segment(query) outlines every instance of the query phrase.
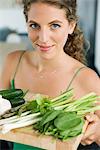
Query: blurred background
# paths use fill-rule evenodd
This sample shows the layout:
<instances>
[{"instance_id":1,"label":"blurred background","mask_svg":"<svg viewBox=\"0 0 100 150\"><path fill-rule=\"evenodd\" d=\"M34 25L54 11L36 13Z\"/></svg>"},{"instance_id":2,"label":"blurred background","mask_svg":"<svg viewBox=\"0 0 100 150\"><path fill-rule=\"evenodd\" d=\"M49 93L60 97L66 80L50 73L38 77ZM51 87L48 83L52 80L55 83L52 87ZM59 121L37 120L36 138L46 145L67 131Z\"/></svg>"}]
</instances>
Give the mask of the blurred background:
<instances>
[{"instance_id":1,"label":"blurred background","mask_svg":"<svg viewBox=\"0 0 100 150\"><path fill-rule=\"evenodd\" d=\"M27 31L25 19L23 13L22 5L21 4L21 0L0 0L0 73L1 71L5 56L11 51L17 50L21 49L22 50L28 49L32 49L32 45L27 36ZM82 30L83 30L85 38L86 38L85 47L86 56L88 61L88 66L93 69L100 75L100 41L99 43L100 35L99 25L100 23L100 0L78 0L78 9L77 13L79 17L79 25Z\"/></svg>"}]
</instances>

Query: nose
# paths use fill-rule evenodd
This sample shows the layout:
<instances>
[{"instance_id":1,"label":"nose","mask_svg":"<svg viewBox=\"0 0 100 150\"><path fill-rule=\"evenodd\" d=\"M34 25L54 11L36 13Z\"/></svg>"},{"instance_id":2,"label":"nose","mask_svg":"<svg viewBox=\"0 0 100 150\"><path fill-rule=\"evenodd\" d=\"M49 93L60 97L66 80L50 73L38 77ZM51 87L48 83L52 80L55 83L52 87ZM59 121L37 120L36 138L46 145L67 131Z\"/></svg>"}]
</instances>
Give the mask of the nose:
<instances>
[{"instance_id":1,"label":"nose","mask_svg":"<svg viewBox=\"0 0 100 150\"><path fill-rule=\"evenodd\" d=\"M43 43L43 42L46 43L49 39L49 31L46 29L44 28L40 30L39 33L38 38L39 36L39 41Z\"/></svg>"}]
</instances>

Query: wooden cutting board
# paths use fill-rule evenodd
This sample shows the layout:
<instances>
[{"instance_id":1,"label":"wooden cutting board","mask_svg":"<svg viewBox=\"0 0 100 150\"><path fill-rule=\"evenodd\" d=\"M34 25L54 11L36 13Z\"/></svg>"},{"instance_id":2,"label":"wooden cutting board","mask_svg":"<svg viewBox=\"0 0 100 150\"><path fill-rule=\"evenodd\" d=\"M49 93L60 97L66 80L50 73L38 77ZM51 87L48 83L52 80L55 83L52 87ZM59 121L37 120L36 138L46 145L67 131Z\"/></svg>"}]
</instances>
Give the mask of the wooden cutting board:
<instances>
[{"instance_id":1,"label":"wooden cutting board","mask_svg":"<svg viewBox=\"0 0 100 150\"><path fill-rule=\"evenodd\" d=\"M6 134L0 134L0 139L8 141L10 141L14 142L28 145L44 149L49 150L77 150L78 145L79 145L83 135L84 134L79 135L79 136L74 138L70 140L68 140L65 142L63 142L59 140L57 140L50 136L46 136L44 135L40 136L40 134L33 130L31 125L27 127L16 129L15 129L11 131ZM27 95L26 93L25 100L27 100L28 101L34 98L34 94L32 93L28 93ZM87 126L87 122L86 122L83 129L83 134L84 132Z\"/></svg>"},{"instance_id":2,"label":"wooden cutting board","mask_svg":"<svg viewBox=\"0 0 100 150\"><path fill-rule=\"evenodd\" d=\"M30 126L26 127L17 129L15 129L6 134L0 134L0 139L14 142L28 145L41 148L48 150L77 150L77 148L81 140L82 136L83 135L79 135L78 137L72 139L65 142L63 142L59 140L53 139L53 137L49 136L41 135L32 129L32 126ZM86 129L87 123L86 123L84 127L84 128L83 132Z\"/></svg>"}]
</instances>

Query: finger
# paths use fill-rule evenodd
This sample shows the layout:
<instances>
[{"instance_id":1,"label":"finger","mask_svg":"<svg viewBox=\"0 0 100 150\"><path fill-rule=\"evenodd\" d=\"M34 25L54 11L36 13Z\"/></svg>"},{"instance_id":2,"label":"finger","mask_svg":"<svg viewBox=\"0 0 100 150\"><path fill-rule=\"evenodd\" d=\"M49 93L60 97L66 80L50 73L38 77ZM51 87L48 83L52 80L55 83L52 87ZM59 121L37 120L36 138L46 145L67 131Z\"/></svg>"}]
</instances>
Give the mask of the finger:
<instances>
[{"instance_id":1,"label":"finger","mask_svg":"<svg viewBox=\"0 0 100 150\"><path fill-rule=\"evenodd\" d=\"M82 146L83 145L89 145L93 143L94 141L95 140L87 139L83 141L81 141Z\"/></svg>"},{"instance_id":2,"label":"finger","mask_svg":"<svg viewBox=\"0 0 100 150\"><path fill-rule=\"evenodd\" d=\"M81 141L81 145L86 146L86 143L82 142Z\"/></svg>"},{"instance_id":3,"label":"finger","mask_svg":"<svg viewBox=\"0 0 100 150\"><path fill-rule=\"evenodd\" d=\"M94 122L99 120L98 116L95 114L89 114L85 116L88 121L90 122Z\"/></svg>"},{"instance_id":4,"label":"finger","mask_svg":"<svg viewBox=\"0 0 100 150\"><path fill-rule=\"evenodd\" d=\"M83 143L87 141L94 141L95 137L96 136L92 135L86 138L83 138L82 141Z\"/></svg>"},{"instance_id":5,"label":"finger","mask_svg":"<svg viewBox=\"0 0 100 150\"><path fill-rule=\"evenodd\" d=\"M83 136L82 140L84 140L88 138L88 137L92 139L94 139L94 137L96 129L96 124L94 123L90 123L87 128Z\"/></svg>"}]
</instances>

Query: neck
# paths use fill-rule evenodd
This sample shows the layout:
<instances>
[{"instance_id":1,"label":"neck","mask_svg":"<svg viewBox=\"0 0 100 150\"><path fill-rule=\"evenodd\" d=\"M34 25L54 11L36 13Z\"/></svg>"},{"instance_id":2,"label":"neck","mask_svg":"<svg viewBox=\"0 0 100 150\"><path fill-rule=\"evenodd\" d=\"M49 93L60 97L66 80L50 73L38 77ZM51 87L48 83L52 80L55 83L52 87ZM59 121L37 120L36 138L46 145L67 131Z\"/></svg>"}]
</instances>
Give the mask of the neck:
<instances>
[{"instance_id":1,"label":"neck","mask_svg":"<svg viewBox=\"0 0 100 150\"><path fill-rule=\"evenodd\" d=\"M47 60L49 59L44 59L38 56L39 57L36 56L37 59L35 64L37 68L38 71L40 72L46 69L46 68L49 69L53 69L62 67L68 64L68 58L69 56L65 53L64 52L58 56L55 58L54 58ZM38 55L37 53L36 55Z\"/></svg>"}]
</instances>

